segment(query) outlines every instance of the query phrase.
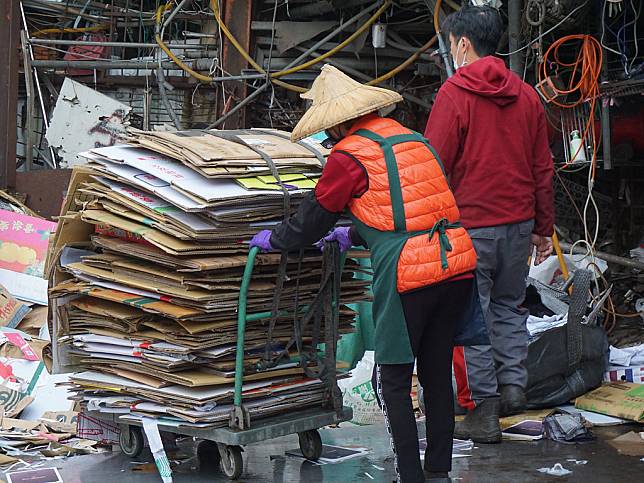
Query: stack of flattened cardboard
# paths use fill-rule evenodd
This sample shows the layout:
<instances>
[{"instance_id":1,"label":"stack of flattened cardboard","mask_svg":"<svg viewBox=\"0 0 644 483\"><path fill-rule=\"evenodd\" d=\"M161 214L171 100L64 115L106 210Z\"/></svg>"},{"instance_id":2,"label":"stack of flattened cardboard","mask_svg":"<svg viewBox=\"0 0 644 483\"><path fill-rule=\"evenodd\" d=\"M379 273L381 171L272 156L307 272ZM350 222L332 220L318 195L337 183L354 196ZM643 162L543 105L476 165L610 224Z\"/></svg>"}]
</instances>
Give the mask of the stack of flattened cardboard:
<instances>
[{"instance_id":1,"label":"stack of flattened cardboard","mask_svg":"<svg viewBox=\"0 0 644 483\"><path fill-rule=\"evenodd\" d=\"M176 134L138 133L139 145L152 146L152 139L164 139L162 151L179 159L134 146L103 147L84 154L91 161L86 168L75 169L58 231L49 258L55 366L85 370L71 378L75 399L91 410L134 416L157 416L184 425L210 426L225 425L232 402L236 350L238 299L248 252L247 240L258 230L276 225L289 207L283 190L246 188L231 177L206 178L191 166L195 152L171 150ZM314 249L287 262L277 317L269 317L275 296L280 254L258 254L247 297L247 313L265 313L263 318L246 323L244 363L244 396L252 416L257 418L299 408L321 406L326 391L322 380L306 378L297 361L297 346L294 342L294 321L316 297L323 275L321 253ZM346 305L367 299L367 283L354 277L360 266L349 258L342 274L339 334L350 333L356 313ZM297 179L315 180L311 159L303 156L283 165ZM324 337L316 332L312 323L301 333L302 343L313 347ZM291 208L306 194L306 188L289 185ZM252 158L233 166L249 168L261 167L262 159ZM231 143L225 139L207 135L210 144ZM219 146L202 152L215 153Z\"/></svg>"},{"instance_id":2,"label":"stack of flattened cardboard","mask_svg":"<svg viewBox=\"0 0 644 483\"><path fill-rule=\"evenodd\" d=\"M330 152L320 144L309 139L296 143L290 142L290 133L268 129L251 129L232 131L210 130L199 130L172 132L146 132L135 130L130 130L130 144L140 146L176 159L208 178L250 177L273 174L262 155L268 155L281 173L304 173L319 170L323 160Z\"/></svg>"}]
</instances>

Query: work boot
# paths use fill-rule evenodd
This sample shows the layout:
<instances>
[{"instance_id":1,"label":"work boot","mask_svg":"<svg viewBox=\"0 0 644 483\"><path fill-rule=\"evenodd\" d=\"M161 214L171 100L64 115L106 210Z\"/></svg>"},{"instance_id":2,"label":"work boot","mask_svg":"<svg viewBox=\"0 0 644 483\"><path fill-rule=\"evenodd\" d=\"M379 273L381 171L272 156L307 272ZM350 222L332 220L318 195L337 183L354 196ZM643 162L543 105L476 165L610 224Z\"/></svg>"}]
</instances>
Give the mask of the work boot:
<instances>
[{"instance_id":1,"label":"work boot","mask_svg":"<svg viewBox=\"0 0 644 483\"><path fill-rule=\"evenodd\" d=\"M500 387L500 392L501 396L500 401L500 417L506 417L522 413L526 408L527 402L524 390L520 386L514 385L505 385Z\"/></svg>"},{"instance_id":2,"label":"work boot","mask_svg":"<svg viewBox=\"0 0 644 483\"><path fill-rule=\"evenodd\" d=\"M497 443L501 442L501 431L499 423L499 416L500 398L497 397L493 398L485 399L467 414L463 421L457 421L455 425L454 438L466 440L469 439L477 443Z\"/></svg>"}]
</instances>

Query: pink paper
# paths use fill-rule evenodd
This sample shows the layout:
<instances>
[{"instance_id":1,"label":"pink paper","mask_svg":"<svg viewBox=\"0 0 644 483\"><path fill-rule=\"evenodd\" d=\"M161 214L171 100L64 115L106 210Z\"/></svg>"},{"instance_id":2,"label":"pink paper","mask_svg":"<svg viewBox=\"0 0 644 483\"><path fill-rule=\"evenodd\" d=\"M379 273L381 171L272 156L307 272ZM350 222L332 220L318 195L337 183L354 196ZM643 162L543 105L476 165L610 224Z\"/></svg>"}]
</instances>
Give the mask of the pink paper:
<instances>
[{"instance_id":1,"label":"pink paper","mask_svg":"<svg viewBox=\"0 0 644 483\"><path fill-rule=\"evenodd\" d=\"M16 272L39 277L44 277L44 267L50 236L55 231L57 224L46 220L4 210L0 210L0 268Z\"/></svg>"},{"instance_id":2,"label":"pink paper","mask_svg":"<svg viewBox=\"0 0 644 483\"><path fill-rule=\"evenodd\" d=\"M38 356L20 334L11 332L5 332L3 335L10 343L19 348L25 357L26 360L33 361L38 361L40 360Z\"/></svg>"}]
</instances>

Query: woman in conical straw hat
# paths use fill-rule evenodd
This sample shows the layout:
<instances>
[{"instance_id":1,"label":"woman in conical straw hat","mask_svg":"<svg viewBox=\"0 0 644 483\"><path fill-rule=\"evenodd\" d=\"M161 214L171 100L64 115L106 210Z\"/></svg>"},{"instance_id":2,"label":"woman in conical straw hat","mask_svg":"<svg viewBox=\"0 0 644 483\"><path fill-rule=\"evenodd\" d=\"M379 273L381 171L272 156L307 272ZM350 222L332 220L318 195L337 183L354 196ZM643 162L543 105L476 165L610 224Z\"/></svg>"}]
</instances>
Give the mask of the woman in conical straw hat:
<instances>
[{"instance_id":1,"label":"woman in conical straw hat","mask_svg":"<svg viewBox=\"0 0 644 483\"><path fill-rule=\"evenodd\" d=\"M265 250L290 251L309 246L321 239L338 242L342 251L355 244L370 248L373 271L373 316L375 323L375 367L373 382L387 425L395 457L396 479L403 483L448 480L451 463L454 414L451 374L452 350L454 345L475 345L489 343L475 289L472 273L476 266L476 255L469 237L459 223L459 212L438 159L426 139L391 119L382 117L377 113L403 100L395 91L360 84L333 67L326 64L309 91L301 96L313 102L292 133L293 142L324 130L335 143L315 190L303 202L294 216L271 231L266 230L255 235L250 244ZM417 430L410 397L411 379L416 361L419 380L425 389L425 405L428 410L427 424L428 446L423 466L420 461ZM344 212L352 219L353 226L332 229Z\"/></svg>"}]
</instances>

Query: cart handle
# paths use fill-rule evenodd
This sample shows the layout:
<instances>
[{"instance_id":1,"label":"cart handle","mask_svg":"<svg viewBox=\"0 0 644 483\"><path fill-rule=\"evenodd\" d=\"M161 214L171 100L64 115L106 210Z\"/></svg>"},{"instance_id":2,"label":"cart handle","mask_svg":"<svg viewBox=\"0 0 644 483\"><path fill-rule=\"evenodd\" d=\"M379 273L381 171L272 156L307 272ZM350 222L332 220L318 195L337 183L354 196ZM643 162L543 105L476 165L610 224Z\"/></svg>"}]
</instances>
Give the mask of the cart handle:
<instances>
[{"instance_id":1,"label":"cart handle","mask_svg":"<svg viewBox=\"0 0 644 483\"><path fill-rule=\"evenodd\" d=\"M244 369L244 360L245 330L246 324L249 319L257 320L270 315L270 312L257 314L247 315L247 307L248 291L251 280L257 254L259 253L259 247L252 247L249 252L241 283L238 304L237 339L235 366L234 397L234 406L241 409L242 403L242 396ZM340 261L340 270L342 273L346 260L346 253L342 253ZM339 310L339 305L337 301L333 301L335 310Z\"/></svg>"},{"instance_id":2,"label":"cart handle","mask_svg":"<svg viewBox=\"0 0 644 483\"><path fill-rule=\"evenodd\" d=\"M252 247L249 252L241 284L238 305L238 317L236 358L235 367L234 402L234 406L241 407L242 401L242 394L244 362L245 329L247 318L247 304L248 292L256 257L259 251L259 247Z\"/></svg>"}]
</instances>

